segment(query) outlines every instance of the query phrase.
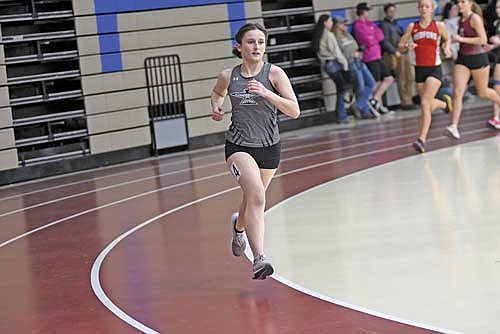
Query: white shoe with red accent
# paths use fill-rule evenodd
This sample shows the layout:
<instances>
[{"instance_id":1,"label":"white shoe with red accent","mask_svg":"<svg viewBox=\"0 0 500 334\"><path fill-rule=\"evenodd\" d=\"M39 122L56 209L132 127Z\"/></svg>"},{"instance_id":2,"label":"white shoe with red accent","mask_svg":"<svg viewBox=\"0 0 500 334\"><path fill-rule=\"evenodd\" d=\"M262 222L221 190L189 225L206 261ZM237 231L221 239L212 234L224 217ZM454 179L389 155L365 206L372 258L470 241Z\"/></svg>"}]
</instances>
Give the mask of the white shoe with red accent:
<instances>
[{"instance_id":1,"label":"white shoe with red accent","mask_svg":"<svg viewBox=\"0 0 500 334\"><path fill-rule=\"evenodd\" d=\"M494 128L498 130L500 130L500 119L493 118L487 121L488 126L489 125Z\"/></svg>"}]
</instances>

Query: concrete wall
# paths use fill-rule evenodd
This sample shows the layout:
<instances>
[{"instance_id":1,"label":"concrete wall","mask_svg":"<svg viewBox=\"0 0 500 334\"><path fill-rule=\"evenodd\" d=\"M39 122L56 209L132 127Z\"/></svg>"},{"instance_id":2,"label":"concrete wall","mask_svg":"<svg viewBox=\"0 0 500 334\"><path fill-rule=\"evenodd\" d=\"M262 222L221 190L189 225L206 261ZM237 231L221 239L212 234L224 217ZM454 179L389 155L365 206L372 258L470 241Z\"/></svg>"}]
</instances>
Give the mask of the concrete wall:
<instances>
[{"instance_id":1,"label":"concrete wall","mask_svg":"<svg viewBox=\"0 0 500 334\"><path fill-rule=\"evenodd\" d=\"M167 1L123 3L104 0L73 0L75 10L83 88L92 153L99 153L151 143L147 111L148 101L144 61L148 57L175 54L180 56L184 87L189 136L193 137L225 131L229 122L212 122L209 97L217 75L222 69L234 66L239 62L232 55L232 38L239 27L248 21L262 22L260 1ZM122 139L134 137L136 141Z\"/></svg>"}]
</instances>

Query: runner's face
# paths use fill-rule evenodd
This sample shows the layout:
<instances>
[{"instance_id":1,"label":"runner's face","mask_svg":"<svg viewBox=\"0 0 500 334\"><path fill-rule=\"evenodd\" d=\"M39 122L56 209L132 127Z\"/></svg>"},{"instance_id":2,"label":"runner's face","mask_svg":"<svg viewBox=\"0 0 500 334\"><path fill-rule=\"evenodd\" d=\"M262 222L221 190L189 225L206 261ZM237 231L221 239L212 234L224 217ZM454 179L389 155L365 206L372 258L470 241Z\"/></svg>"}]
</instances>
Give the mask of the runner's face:
<instances>
[{"instance_id":1,"label":"runner's face","mask_svg":"<svg viewBox=\"0 0 500 334\"><path fill-rule=\"evenodd\" d=\"M463 13L465 11L469 11L471 8L471 2L467 0L458 0L457 4L459 11L459 12Z\"/></svg>"},{"instance_id":2,"label":"runner's face","mask_svg":"<svg viewBox=\"0 0 500 334\"><path fill-rule=\"evenodd\" d=\"M242 39L241 45L239 46L242 58L248 61L262 61L265 51L266 43L265 34L261 31L256 29L246 32Z\"/></svg>"},{"instance_id":3,"label":"runner's face","mask_svg":"<svg viewBox=\"0 0 500 334\"><path fill-rule=\"evenodd\" d=\"M500 0L498 3L497 1L496 8L496 12L497 16L499 16L500 18Z\"/></svg>"},{"instance_id":4,"label":"runner's face","mask_svg":"<svg viewBox=\"0 0 500 334\"><path fill-rule=\"evenodd\" d=\"M420 15L423 18L431 18L433 14L434 9L433 4L433 0L422 0L418 2L418 7Z\"/></svg>"}]
</instances>

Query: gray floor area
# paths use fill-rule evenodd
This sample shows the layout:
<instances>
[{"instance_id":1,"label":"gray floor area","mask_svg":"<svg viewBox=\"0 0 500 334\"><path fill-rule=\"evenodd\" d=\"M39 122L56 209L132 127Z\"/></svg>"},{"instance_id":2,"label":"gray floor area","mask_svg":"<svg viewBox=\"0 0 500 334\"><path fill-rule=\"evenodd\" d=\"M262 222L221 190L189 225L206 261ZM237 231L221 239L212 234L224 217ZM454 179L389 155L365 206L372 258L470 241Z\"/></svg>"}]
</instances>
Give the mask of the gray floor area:
<instances>
[{"instance_id":1,"label":"gray floor area","mask_svg":"<svg viewBox=\"0 0 500 334\"><path fill-rule=\"evenodd\" d=\"M497 333L500 326L500 136L411 157L347 176L317 187L291 198L271 209L266 215L266 252L273 262L278 275L318 294L389 315L429 325L466 333Z\"/></svg>"}]
</instances>

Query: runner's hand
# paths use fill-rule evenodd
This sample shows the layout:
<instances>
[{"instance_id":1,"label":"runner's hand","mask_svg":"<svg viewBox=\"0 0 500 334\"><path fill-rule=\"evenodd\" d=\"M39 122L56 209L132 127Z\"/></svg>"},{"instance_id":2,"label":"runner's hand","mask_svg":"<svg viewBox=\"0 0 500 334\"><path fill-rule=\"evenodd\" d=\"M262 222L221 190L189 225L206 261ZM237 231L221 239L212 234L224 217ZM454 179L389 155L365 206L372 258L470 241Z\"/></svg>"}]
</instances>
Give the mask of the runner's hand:
<instances>
[{"instance_id":1,"label":"runner's hand","mask_svg":"<svg viewBox=\"0 0 500 334\"><path fill-rule=\"evenodd\" d=\"M214 107L212 113L212 119L216 121L220 121L222 120L224 116L224 112L221 107Z\"/></svg>"},{"instance_id":2,"label":"runner's hand","mask_svg":"<svg viewBox=\"0 0 500 334\"><path fill-rule=\"evenodd\" d=\"M269 91L262 83L254 79L253 79L249 81L246 87L247 91L250 93L256 94L262 97L265 97Z\"/></svg>"}]
</instances>

